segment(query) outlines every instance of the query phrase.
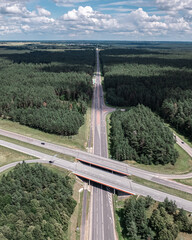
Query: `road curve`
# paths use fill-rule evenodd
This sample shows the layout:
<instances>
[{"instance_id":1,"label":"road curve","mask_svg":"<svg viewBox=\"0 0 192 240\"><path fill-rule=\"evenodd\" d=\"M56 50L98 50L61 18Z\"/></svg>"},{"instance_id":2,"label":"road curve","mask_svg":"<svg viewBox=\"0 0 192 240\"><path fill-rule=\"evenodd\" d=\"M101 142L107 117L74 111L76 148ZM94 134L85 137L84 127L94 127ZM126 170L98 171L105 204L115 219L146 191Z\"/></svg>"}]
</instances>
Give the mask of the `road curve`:
<instances>
[{"instance_id":1,"label":"road curve","mask_svg":"<svg viewBox=\"0 0 192 240\"><path fill-rule=\"evenodd\" d=\"M92 167L84 165L85 164L68 162L65 160L56 158L56 159L53 164L53 165L70 170L76 175L80 175L88 179L92 179L94 181L113 188L120 189L121 189L127 192L131 192L135 194L140 195L146 196L149 195L153 198L158 201L163 201L167 197L171 200L175 201L177 205L179 208L183 208L188 211L192 213L192 206L191 202L181 198L149 188L138 184L131 181L126 177L119 176L114 174L112 178L111 173L98 169L94 169L94 172ZM8 169L13 167L19 163L22 163L22 161L18 162L15 162L4 166L0 168L0 172L2 172ZM45 159L37 159L33 160L26 160L25 162L29 163L33 163L37 162L42 163L49 163L49 161ZM100 190L98 194L103 194ZM53 157L48 155L49 159ZM13 147L16 148L16 145ZM20 148L20 146L17 147ZM30 148L29 151L31 151ZM105 215L104 218L106 217ZM97 232L96 235L97 237Z\"/></svg>"}]
</instances>

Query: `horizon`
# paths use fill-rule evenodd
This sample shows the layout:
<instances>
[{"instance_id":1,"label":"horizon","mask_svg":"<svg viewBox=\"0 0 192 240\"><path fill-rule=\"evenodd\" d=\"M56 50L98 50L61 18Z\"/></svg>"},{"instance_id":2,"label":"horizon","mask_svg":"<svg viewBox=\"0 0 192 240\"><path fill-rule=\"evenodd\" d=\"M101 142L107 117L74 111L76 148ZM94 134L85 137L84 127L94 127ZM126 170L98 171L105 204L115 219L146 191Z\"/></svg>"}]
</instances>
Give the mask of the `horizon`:
<instances>
[{"instance_id":1,"label":"horizon","mask_svg":"<svg viewBox=\"0 0 192 240\"><path fill-rule=\"evenodd\" d=\"M146 0L124 1L106 0L104 1L98 0L19 0L1 0L0 5L0 41L34 41L56 41L82 41L86 40L91 41L139 41L192 42L192 9L188 6L192 6L192 0Z\"/></svg>"}]
</instances>

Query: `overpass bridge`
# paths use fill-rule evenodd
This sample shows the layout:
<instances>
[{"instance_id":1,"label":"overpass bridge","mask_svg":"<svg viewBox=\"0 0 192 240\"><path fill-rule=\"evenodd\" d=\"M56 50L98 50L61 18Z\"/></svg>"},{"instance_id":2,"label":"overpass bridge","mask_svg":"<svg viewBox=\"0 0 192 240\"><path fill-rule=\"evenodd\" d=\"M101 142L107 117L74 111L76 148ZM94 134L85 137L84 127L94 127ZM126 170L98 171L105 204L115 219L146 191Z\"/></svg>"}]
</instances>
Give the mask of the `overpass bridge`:
<instances>
[{"instance_id":1,"label":"overpass bridge","mask_svg":"<svg viewBox=\"0 0 192 240\"><path fill-rule=\"evenodd\" d=\"M91 181L94 181L99 183L124 192L131 194L147 196L148 195L154 199L163 202L166 197L170 200L175 201L179 208L183 208L188 211L192 212L192 206L191 201L186 200L166 193L153 189L143 186L132 181L125 176L121 176L118 174L113 174L104 170L92 167L84 164L80 162L70 162L60 158L54 157L54 161L53 165L64 168L72 172L77 176L85 178ZM52 160L53 156L27 148L22 146L1 140L0 141L0 145L9 148L13 149L17 151L25 153L29 155L34 156L39 159L33 161L43 163L41 162L47 163ZM124 170L125 174L128 169ZM94 158L94 155L90 154L93 158ZM183 188L182 184L179 185ZM95 158L99 158L96 155ZM111 161L108 158L107 161ZM139 176L143 178L143 175ZM123 171L121 168L120 172ZM120 166L122 165L120 162ZM77 150L72 150L75 151ZM82 158L77 158L80 159Z\"/></svg>"}]
</instances>

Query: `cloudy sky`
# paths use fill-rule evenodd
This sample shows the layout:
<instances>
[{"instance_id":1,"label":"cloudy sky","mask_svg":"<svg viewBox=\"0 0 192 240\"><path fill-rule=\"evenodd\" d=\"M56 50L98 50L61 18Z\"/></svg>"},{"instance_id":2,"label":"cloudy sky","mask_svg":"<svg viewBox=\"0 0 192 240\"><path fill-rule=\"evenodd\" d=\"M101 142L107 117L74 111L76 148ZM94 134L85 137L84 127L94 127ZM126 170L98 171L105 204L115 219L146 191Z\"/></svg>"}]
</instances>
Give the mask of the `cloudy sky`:
<instances>
[{"instance_id":1,"label":"cloudy sky","mask_svg":"<svg viewBox=\"0 0 192 240\"><path fill-rule=\"evenodd\" d=\"M129 0L125 1L105 0L0 0L0 40L155 40L192 41L192 0Z\"/></svg>"}]
</instances>

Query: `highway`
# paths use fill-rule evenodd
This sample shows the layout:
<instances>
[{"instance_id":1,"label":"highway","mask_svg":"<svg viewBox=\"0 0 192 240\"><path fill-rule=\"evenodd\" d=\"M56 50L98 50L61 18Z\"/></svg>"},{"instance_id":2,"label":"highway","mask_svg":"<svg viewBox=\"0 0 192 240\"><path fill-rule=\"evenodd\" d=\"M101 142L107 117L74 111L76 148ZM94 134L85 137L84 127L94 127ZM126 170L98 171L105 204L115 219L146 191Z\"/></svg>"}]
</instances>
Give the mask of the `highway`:
<instances>
[{"instance_id":1,"label":"highway","mask_svg":"<svg viewBox=\"0 0 192 240\"><path fill-rule=\"evenodd\" d=\"M116 174L112 174L103 170L95 168L93 172L93 167L83 164L79 162L71 162L61 159L54 157L54 162L53 165L63 168L73 172L75 174L84 178L89 179L97 183L101 183L104 187L104 191L100 191L101 185L94 185L97 186L95 190L102 200L102 204L98 206L97 198L95 198L97 211L94 212L96 221L99 221L99 212L103 213L102 212L103 207L105 203L111 209L112 205L110 194L110 189L105 186L112 188L118 189L127 193L141 195L145 196L149 195L158 201L163 201L167 196L171 200L176 201L177 206L183 208L188 211L192 212L192 206L191 202L181 198L149 188L138 184L133 182L125 176L123 177ZM34 156L41 159L28 160L24 162L31 163L37 162L42 163L49 163L49 161L53 159L53 156L52 156L14 144L1 140L0 141L0 145ZM101 226L104 230L108 235L108 226L112 226L112 218L111 218L105 214L102 217ZM15 162L4 166L0 168L0 173L14 166L20 162ZM98 228L95 232L95 236L100 236L101 233ZM107 227L103 228L104 222L108 222L109 224Z\"/></svg>"},{"instance_id":2,"label":"highway","mask_svg":"<svg viewBox=\"0 0 192 240\"><path fill-rule=\"evenodd\" d=\"M101 166L107 169L110 169L114 171L124 173L125 175L129 174L133 175L167 186L180 190L185 191L190 193L191 191L191 187L170 180L173 179L179 179L192 178L192 173L185 174L181 175L172 175L162 174L151 172L130 166L130 165L114 160L106 158L89 153L74 149L72 149L62 146L54 144L47 142L43 142L46 144L42 145L42 140L40 140L32 138L15 133L6 131L1 129L0 131L0 135L6 136L10 138L16 139L20 141L28 143L48 149L61 153L72 156L76 157L77 159L81 159L86 162L92 164ZM181 143L181 146L185 145L188 149L192 149L186 143L184 144ZM179 143L178 140L177 143Z\"/></svg>"},{"instance_id":3,"label":"highway","mask_svg":"<svg viewBox=\"0 0 192 240\"><path fill-rule=\"evenodd\" d=\"M101 239L99 240L115 240L114 230L115 228L114 224L113 211L113 206L111 203L112 195L105 186L97 183L93 183L92 195L92 205L91 210L92 208L91 217L91 225L92 227L90 239L95 240ZM93 101L93 111L92 126L93 134L92 132L93 138L93 151L95 155L106 157L108 156L107 138L105 120L103 117L103 106L104 108L103 93L101 83L101 77L99 59L99 52L97 48L96 53L96 58L97 68L96 79L94 88ZM92 169L92 172L95 172L95 170Z\"/></svg>"},{"instance_id":4,"label":"highway","mask_svg":"<svg viewBox=\"0 0 192 240\"><path fill-rule=\"evenodd\" d=\"M97 73L95 89L94 90L93 105L91 128L92 129L89 141L89 148L91 148L93 139L93 153L89 153L74 149L69 148L18 134L3 130L0 130L0 135L6 136L15 139L58 152L75 157L80 160L87 163L105 168L115 172L119 172L127 175L131 174L163 185L187 192L192 194L192 187L188 186L173 181L170 179L183 179L192 177L192 173L181 175L174 175L160 174L142 170L108 158L107 153L107 144L105 120L106 114L114 110L106 107L104 103L101 82L98 51L97 52ZM123 191L144 196L149 195L158 201L163 201L165 197L175 201L178 206L192 212L192 206L191 202L159 191L148 188L132 182L127 178L98 169L87 166L81 163L72 163L55 157L54 165L70 170L78 176L80 176L96 182L93 187L92 202L92 232L91 239L95 240L99 239L104 240L111 240L115 239L113 215L112 196L111 191L109 187L119 189ZM1 140L0 141L0 145L31 155L39 159L33 160L29 160L33 162L42 162L47 163L54 158L52 156ZM176 135L177 144L180 146L192 157L192 148L185 143L178 137ZM0 168L0 172L13 166L17 163L13 163Z\"/></svg>"}]
</instances>

